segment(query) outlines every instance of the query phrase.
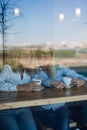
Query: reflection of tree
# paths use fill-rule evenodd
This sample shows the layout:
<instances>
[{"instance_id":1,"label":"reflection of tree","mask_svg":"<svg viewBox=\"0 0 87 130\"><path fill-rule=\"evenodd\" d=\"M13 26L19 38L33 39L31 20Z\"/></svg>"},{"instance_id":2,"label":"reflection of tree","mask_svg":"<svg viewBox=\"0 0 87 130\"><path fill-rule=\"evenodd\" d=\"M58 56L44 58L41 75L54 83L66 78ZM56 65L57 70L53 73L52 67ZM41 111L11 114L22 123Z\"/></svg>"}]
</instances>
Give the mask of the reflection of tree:
<instances>
[{"instance_id":1,"label":"reflection of tree","mask_svg":"<svg viewBox=\"0 0 87 130\"><path fill-rule=\"evenodd\" d=\"M3 57L3 64L5 64L5 56L6 42L5 44L6 40L6 37L7 31L12 25L12 20L15 18L13 16L15 15L13 14L14 12L15 3L12 2L12 0L0 0L0 32L2 36L2 44L3 50L2 48L3 53L2 51Z\"/></svg>"}]
</instances>

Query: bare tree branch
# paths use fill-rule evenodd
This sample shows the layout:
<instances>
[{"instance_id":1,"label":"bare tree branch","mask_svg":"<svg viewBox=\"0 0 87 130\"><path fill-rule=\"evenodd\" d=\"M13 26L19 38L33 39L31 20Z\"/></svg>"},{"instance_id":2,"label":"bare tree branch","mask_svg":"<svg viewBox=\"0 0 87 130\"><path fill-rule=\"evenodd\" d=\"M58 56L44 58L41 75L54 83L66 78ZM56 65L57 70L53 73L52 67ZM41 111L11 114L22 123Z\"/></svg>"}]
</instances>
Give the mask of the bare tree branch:
<instances>
[{"instance_id":1,"label":"bare tree branch","mask_svg":"<svg viewBox=\"0 0 87 130\"><path fill-rule=\"evenodd\" d=\"M0 0L0 32L2 36L2 40L3 50L2 54L3 52L3 64L5 64L5 50L4 49L6 45L5 46L5 41L7 33L7 31L11 26L12 28L12 22L15 18L13 12L14 14L14 9L16 5L15 1L13 4L12 0Z\"/></svg>"}]
</instances>

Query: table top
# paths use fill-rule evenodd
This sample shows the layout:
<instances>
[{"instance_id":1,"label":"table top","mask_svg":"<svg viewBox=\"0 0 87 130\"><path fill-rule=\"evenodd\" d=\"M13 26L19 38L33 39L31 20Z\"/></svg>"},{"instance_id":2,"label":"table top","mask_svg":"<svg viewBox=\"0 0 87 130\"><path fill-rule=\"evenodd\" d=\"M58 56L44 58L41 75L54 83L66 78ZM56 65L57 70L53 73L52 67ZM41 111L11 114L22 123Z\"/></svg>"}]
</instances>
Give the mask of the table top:
<instances>
[{"instance_id":1,"label":"table top","mask_svg":"<svg viewBox=\"0 0 87 130\"><path fill-rule=\"evenodd\" d=\"M85 87L77 88L73 87L75 88L67 89L59 90L55 88L46 88L43 90L39 92L0 92L0 109L6 109L17 108L30 106L34 106L43 105L57 103L69 102L80 101L87 100L87 88Z\"/></svg>"}]
</instances>

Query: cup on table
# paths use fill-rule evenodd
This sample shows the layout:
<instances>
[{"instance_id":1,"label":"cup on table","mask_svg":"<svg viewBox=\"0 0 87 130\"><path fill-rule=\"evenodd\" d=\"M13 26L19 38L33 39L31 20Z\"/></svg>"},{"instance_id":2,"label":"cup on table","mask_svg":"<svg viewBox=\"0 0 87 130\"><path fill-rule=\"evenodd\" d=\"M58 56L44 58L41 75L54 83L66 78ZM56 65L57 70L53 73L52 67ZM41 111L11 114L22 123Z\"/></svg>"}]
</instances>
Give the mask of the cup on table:
<instances>
[{"instance_id":1,"label":"cup on table","mask_svg":"<svg viewBox=\"0 0 87 130\"><path fill-rule=\"evenodd\" d=\"M41 79L32 79L32 83L33 81L36 85L37 83L36 89L35 87L33 91L40 91L44 89L45 88L41 86Z\"/></svg>"},{"instance_id":2,"label":"cup on table","mask_svg":"<svg viewBox=\"0 0 87 130\"><path fill-rule=\"evenodd\" d=\"M41 85L41 79L32 79L32 81L36 84Z\"/></svg>"},{"instance_id":3,"label":"cup on table","mask_svg":"<svg viewBox=\"0 0 87 130\"><path fill-rule=\"evenodd\" d=\"M71 88L72 87L71 82L72 84L71 80L72 82L72 78L68 77L63 77L63 81L66 87L67 88Z\"/></svg>"}]
</instances>

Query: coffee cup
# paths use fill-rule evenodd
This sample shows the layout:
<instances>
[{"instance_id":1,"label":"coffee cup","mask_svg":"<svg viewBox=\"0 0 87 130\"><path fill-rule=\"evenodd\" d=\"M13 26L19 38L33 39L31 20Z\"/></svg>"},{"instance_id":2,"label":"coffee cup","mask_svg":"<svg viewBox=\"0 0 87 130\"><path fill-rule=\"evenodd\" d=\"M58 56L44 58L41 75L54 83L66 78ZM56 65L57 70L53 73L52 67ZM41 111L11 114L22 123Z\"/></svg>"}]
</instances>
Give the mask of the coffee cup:
<instances>
[{"instance_id":1,"label":"coffee cup","mask_svg":"<svg viewBox=\"0 0 87 130\"><path fill-rule=\"evenodd\" d=\"M32 81L36 84L41 85L41 79L32 79Z\"/></svg>"},{"instance_id":2,"label":"coffee cup","mask_svg":"<svg viewBox=\"0 0 87 130\"><path fill-rule=\"evenodd\" d=\"M72 78L68 77L63 77L63 81L66 87L67 88L71 88L73 86L71 84Z\"/></svg>"}]
</instances>

